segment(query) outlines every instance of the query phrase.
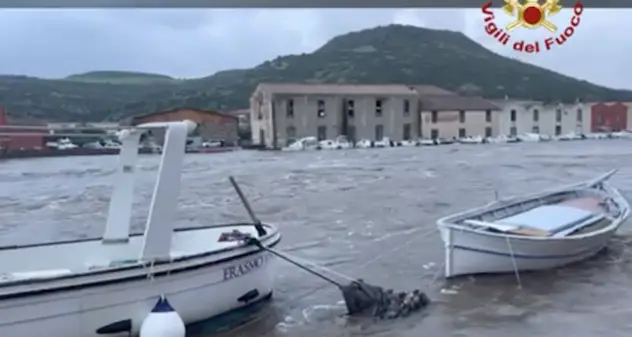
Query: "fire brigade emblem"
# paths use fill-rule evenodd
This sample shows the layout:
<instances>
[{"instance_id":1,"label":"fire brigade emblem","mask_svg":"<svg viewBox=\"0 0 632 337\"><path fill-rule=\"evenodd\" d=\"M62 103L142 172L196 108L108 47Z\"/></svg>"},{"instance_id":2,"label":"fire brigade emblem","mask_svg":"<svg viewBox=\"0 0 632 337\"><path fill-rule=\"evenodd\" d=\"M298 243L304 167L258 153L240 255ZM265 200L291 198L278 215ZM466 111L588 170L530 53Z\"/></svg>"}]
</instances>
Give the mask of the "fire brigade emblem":
<instances>
[{"instance_id":1,"label":"fire brigade emblem","mask_svg":"<svg viewBox=\"0 0 632 337\"><path fill-rule=\"evenodd\" d=\"M509 0L505 0L506 4L502 8L507 14L513 17L517 17L516 21L511 23L506 26L506 30L510 31L518 27L523 27L531 29L542 27L552 32L557 31L557 26L547 20L547 16L557 14L562 8L559 4L559 0L547 0L542 4L537 0Z\"/></svg>"}]
</instances>

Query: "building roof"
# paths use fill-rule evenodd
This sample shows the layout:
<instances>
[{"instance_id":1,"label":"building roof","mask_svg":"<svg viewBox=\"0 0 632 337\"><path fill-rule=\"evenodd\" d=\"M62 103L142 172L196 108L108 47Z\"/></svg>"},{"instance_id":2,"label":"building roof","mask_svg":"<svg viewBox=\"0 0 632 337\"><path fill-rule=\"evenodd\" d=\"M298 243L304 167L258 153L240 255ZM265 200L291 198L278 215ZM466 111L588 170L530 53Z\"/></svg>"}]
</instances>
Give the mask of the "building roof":
<instances>
[{"instance_id":1,"label":"building roof","mask_svg":"<svg viewBox=\"0 0 632 337\"><path fill-rule=\"evenodd\" d=\"M466 110L470 111L474 110L478 110L482 111L487 110L501 110L498 106L487 100L481 97L475 97L442 94L438 95L419 95L419 100L422 102L422 111L428 111L435 110L433 111L448 110L452 111L461 110Z\"/></svg>"},{"instance_id":2,"label":"building roof","mask_svg":"<svg viewBox=\"0 0 632 337\"><path fill-rule=\"evenodd\" d=\"M420 95L457 95L456 93L431 85L415 85L411 87Z\"/></svg>"},{"instance_id":3,"label":"building roof","mask_svg":"<svg viewBox=\"0 0 632 337\"><path fill-rule=\"evenodd\" d=\"M290 94L313 95L392 95L416 95L416 91L412 87L401 84L311 84L289 83L262 83L258 85L257 90L262 90L272 94Z\"/></svg>"},{"instance_id":4,"label":"building roof","mask_svg":"<svg viewBox=\"0 0 632 337\"><path fill-rule=\"evenodd\" d=\"M179 111L184 110L189 110L201 113L217 115L234 119L237 119L237 117L229 114L211 110L206 110L197 108L185 107L177 107L179 108L168 109L170 110L159 111L143 114L137 115L130 117L133 119L139 119L165 114Z\"/></svg>"},{"instance_id":5,"label":"building roof","mask_svg":"<svg viewBox=\"0 0 632 337\"><path fill-rule=\"evenodd\" d=\"M322 84L288 83L262 83L256 88L271 94L323 95L373 95L377 96L406 95L413 95L418 96L423 105L423 110L501 110L498 106L487 100L481 97L474 97L460 96L453 92L431 85L380 84Z\"/></svg>"},{"instance_id":6,"label":"building roof","mask_svg":"<svg viewBox=\"0 0 632 337\"><path fill-rule=\"evenodd\" d=\"M223 113L225 113L233 116L240 117L238 116L250 115L250 109L240 109L238 110L227 111Z\"/></svg>"}]
</instances>

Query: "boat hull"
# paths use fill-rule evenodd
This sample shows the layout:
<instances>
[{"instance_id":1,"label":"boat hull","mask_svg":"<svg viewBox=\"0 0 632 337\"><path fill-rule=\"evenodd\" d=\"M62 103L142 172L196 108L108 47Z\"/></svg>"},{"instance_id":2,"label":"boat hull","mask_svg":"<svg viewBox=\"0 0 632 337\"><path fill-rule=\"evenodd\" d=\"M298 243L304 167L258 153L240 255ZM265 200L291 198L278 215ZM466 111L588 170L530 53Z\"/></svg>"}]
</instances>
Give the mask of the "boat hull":
<instances>
[{"instance_id":1,"label":"boat hull","mask_svg":"<svg viewBox=\"0 0 632 337\"><path fill-rule=\"evenodd\" d=\"M614 230L579 239L551 239L541 240L526 238L520 238L497 235L489 235L485 233L472 231L462 231L456 228L444 227L439 229L444 242L446 258L445 273L447 278L463 275L493 273L511 273L517 271L529 271L549 269L566 265L586 259L594 255L604 248L614 234Z\"/></svg>"},{"instance_id":2,"label":"boat hull","mask_svg":"<svg viewBox=\"0 0 632 337\"><path fill-rule=\"evenodd\" d=\"M136 278L132 281L106 282L102 285L83 287L79 286L69 290L0 299L0 336L90 337L95 336L128 336L129 332L112 333L129 320L133 334L137 334L143 321L156 303L160 295L164 294L186 324L207 320L215 316L247 306L270 296L274 287L276 259L267 252L257 251L246 256L230 259L222 263L201 265L178 271L171 274L150 278Z\"/></svg>"},{"instance_id":3,"label":"boat hull","mask_svg":"<svg viewBox=\"0 0 632 337\"><path fill-rule=\"evenodd\" d=\"M630 206L620 192L606 182L617 170L613 170L603 175L591 180L528 196L511 198L491 203L485 206L448 216L438 220L437 224L445 247L445 277L452 277L469 274L502 273L548 269L562 266L589 258L602 250L624 221L630 216ZM520 235L499 231L490 231L483 228L471 227L460 223L485 216L489 219L503 219L509 214L504 211L513 209L518 211L510 214L526 214L525 210L555 202L560 195L578 196L589 191L600 196L606 200L605 207L600 211L606 211L609 218L608 224L604 227L593 231L571 236L542 236ZM549 216L537 222L558 221ZM554 226L543 226L542 228L554 228Z\"/></svg>"}]
</instances>

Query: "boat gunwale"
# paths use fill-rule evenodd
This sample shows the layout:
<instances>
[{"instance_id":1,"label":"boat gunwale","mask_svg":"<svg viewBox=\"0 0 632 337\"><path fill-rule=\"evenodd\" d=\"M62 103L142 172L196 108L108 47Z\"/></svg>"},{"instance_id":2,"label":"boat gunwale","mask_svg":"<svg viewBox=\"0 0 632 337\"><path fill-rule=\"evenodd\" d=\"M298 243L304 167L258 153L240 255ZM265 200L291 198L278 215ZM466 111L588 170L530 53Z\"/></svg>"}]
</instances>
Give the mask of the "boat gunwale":
<instances>
[{"instance_id":1,"label":"boat gunwale","mask_svg":"<svg viewBox=\"0 0 632 337\"><path fill-rule=\"evenodd\" d=\"M627 200L621 194L619 190L606 181L599 182L605 187L609 189L608 194L616 196L618 200L623 201L621 214L612 221L611 224L595 231L571 236L558 237L546 236L548 237L531 236L508 233L499 233L471 228L457 224L451 221L469 213L478 214L491 209L497 201L484 206L468 210L444 217L437 220L437 226L440 230L443 229L453 230L459 232L466 232L479 235L504 239L531 241L549 241L554 242L575 240L579 240L609 232L617 229L629 215L630 211L630 206ZM559 188L559 189L535 193L530 195L513 197L508 199L499 201L498 203L502 203L509 202L498 208L501 208L558 193L567 193L587 187L594 188L594 184L580 183L573 186Z\"/></svg>"},{"instance_id":2,"label":"boat gunwale","mask_svg":"<svg viewBox=\"0 0 632 337\"><path fill-rule=\"evenodd\" d=\"M67 280L110 274L137 269L146 269L149 264L155 267L204 258L214 255L247 248L255 248L246 242L236 246L173 258L168 260L160 260L153 262L143 261L133 264L85 271L43 278L33 278L0 282L0 291L11 287L29 285L38 285L63 280ZM79 288L83 289L112 284L138 280L147 278L147 272L98 281L81 282L74 284L55 286L51 287L0 294L0 300L27 297L48 293L71 290ZM204 263L170 268L152 273L152 277L159 277L220 264L264 252L264 250L257 249L230 256L217 260L208 261ZM268 248L276 246L283 237L275 226L268 224L262 224L273 231L258 239ZM173 232L182 232L215 228L256 225L252 223L234 223L232 224L220 224L192 227L177 228ZM88 238L86 239L61 241L50 243L22 245L20 248L47 246L51 245L98 241L102 238ZM143 232L129 235L132 236L144 236Z\"/></svg>"}]
</instances>

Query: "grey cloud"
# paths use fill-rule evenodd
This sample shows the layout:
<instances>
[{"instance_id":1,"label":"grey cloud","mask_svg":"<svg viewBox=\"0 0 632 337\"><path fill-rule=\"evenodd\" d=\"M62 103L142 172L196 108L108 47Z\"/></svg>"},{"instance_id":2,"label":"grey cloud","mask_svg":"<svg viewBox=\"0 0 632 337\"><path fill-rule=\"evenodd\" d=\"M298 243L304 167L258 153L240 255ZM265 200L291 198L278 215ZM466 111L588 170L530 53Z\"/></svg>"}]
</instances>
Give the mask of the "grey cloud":
<instances>
[{"instance_id":1,"label":"grey cloud","mask_svg":"<svg viewBox=\"0 0 632 337\"><path fill-rule=\"evenodd\" d=\"M129 70L162 73L178 77L200 77L225 69L251 67L279 55L311 52L336 35L350 31L397 22L427 27L462 31L477 42L498 53L559 71L566 74L611 86L632 88L632 77L625 73L626 56L632 54L632 40L626 39L624 34L632 25L627 18L630 10L605 10L587 9L582 15L582 23L574 36L565 45L545 53L534 55L521 54L497 43L484 33L481 10L450 9L279 9L273 10L241 9L67 9L63 10L5 10L0 13L0 41L3 51L0 55L0 73L22 74L47 77L61 77L69 74L101 69ZM547 33L522 30L516 33L516 38L543 39ZM556 23L571 19L567 11L558 15Z\"/></svg>"}]
</instances>

